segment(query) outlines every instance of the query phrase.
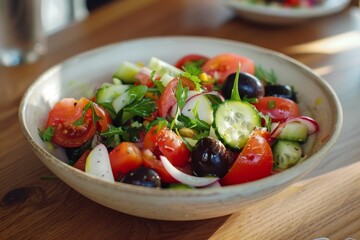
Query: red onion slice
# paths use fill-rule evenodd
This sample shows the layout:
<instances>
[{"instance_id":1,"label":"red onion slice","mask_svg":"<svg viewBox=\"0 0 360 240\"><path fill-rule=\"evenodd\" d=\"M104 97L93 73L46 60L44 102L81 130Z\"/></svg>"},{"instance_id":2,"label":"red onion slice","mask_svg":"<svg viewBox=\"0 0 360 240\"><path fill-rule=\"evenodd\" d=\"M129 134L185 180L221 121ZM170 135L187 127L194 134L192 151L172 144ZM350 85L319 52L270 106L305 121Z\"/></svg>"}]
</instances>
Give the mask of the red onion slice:
<instances>
[{"instance_id":1,"label":"red onion slice","mask_svg":"<svg viewBox=\"0 0 360 240\"><path fill-rule=\"evenodd\" d=\"M295 122L299 122L307 126L308 131L308 135L310 135L315 133L320 130L318 129L320 128L319 125L316 120L313 119L307 116L298 116L300 117L290 118L286 121L286 123Z\"/></svg>"},{"instance_id":2,"label":"red onion slice","mask_svg":"<svg viewBox=\"0 0 360 240\"><path fill-rule=\"evenodd\" d=\"M189 175L179 170L171 164L169 160L165 157L160 155L160 159L164 167L172 177L181 183L194 187L202 187L207 186L216 182L220 179L219 178L211 177L198 177Z\"/></svg>"},{"instance_id":3,"label":"red onion slice","mask_svg":"<svg viewBox=\"0 0 360 240\"><path fill-rule=\"evenodd\" d=\"M212 95L216 96L223 101L225 101L224 97L218 92L216 91L212 91L208 92L201 92L197 94L195 94L188 98L186 101L187 102L196 97L202 95Z\"/></svg>"},{"instance_id":4,"label":"red onion slice","mask_svg":"<svg viewBox=\"0 0 360 240\"><path fill-rule=\"evenodd\" d=\"M319 131L320 128L319 125L316 120L313 119L307 116L298 116L300 117L288 118L285 122L277 123L273 123L272 129L270 135L271 138L277 138L284 128L285 128L286 124L293 122L299 122L303 124L307 127L308 133L308 135L311 135Z\"/></svg>"}]
</instances>

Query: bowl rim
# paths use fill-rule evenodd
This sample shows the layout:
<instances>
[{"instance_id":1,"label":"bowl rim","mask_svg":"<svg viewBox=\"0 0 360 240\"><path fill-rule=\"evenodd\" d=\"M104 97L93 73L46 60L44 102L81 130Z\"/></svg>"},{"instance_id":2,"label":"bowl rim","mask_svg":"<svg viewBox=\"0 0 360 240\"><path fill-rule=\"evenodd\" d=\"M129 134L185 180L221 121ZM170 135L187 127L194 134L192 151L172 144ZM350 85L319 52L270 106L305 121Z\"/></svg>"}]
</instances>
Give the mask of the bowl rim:
<instances>
[{"instance_id":1,"label":"bowl rim","mask_svg":"<svg viewBox=\"0 0 360 240\"><path fill-rule=\"evenodd\" d=\"M56 166L69 171L82 179L94 184L100 184L102 187L114 189L121 191L125 194L142 194L153 195L159 197L173 197L206 196L246 192L251 195L255 195L260 192L269 191L273 185L280 186L287 182L291 182L295 175L296 180L311 170L313 165L318 163L321 159L316 162L311 160L318 156L325 155L335 143L339 136L343 122L343 111L338 97L335 92L327 82L315 73L307 66L294 59L287 56L279 52L254 45L233 40L219 38L195 36L171 35L172 36L146 37L126 40L105 45L80 53L74 55L51 67L38 76L26 91L22 98L19 106L18 117L21 129L26 139L34 152L38 155L42 155L49 161ZM25 116L28 98L47 75L69 61L102 51L107 48L111 48L120 44L125 44L137 41L157 41L164 40L173 40L177 39L184 40L211 41L213 42L232 45L266 53L290 62L306 73L311 75L326 91L333 101L334 107L336 114L334 120L335 124L332 130L332 134L325 145L305 161L295 166L280 173L258 180L242 184L226 186L219 188L185 189L165 189L149 188L116 182L108 182L77 169L60 160L45 150L42 146L38 145L29 132ZM43 159L38 156L39 159L46 165Z\"/></svg>"}]
</instances>

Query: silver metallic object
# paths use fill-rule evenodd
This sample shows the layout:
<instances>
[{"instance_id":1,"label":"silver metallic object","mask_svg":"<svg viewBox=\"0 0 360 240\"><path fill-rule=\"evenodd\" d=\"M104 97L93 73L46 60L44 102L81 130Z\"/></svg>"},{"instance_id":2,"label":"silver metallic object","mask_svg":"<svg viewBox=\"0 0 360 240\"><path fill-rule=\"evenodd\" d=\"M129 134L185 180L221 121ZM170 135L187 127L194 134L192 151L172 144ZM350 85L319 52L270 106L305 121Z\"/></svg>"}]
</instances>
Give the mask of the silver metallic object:
<instances>
[{"instance_id":1,"label":"silver metallic object","mask_svg":"<svg viewBox=\"0 0 360 240\"><path fill-rule=\"evenodd\" d=\"M28 63L36 61L40 56L46 52L46 35L42 25L41 10L41 0L0 0L0 65L11 66L15 66L24 63Z\"/></svg>"}]
</instances>

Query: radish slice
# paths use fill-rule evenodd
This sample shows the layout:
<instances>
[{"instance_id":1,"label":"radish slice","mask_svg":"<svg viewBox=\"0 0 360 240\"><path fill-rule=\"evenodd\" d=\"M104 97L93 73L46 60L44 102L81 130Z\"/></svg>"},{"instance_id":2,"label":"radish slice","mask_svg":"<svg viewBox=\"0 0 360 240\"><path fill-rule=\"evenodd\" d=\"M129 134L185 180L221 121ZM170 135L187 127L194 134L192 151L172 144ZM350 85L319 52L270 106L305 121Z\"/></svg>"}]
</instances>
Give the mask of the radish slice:
<instances>
[{"instance_id":1,"label":"radish slice","mask_svg":"<svg viewBox=\"0 0 360 240\"><path fill-rule=\"evenodd\" d=\"M299 122L307 126L308 131L308 135L310 135L316 133L318 130L319 132L319 125L316 120L313 119L309 117L305 116L299 116L301 117L289 118L286 122L286 123L295 122Z\"/></svg>"},{"instance_id":2,"label":"radish slice","mask_svg":"<svg viewBox=\"0 0 360 240\"><path fill-rule=\"evenodd\" d=\"M308 132L308 136L309 135L316 133L318 130L319 132L319 125L316 120L306 116L298 116L300 117L288 118L285 122L279 123L273 123L272 126L270 136L272 138L277 138L288 123L295 122L299 122L303 124L307 127Z\"/></svg>"},{"instance_id":3,"label":"radish slice","mask_svg":"<svg viewBox=\"0 0 360 240\"><path fill-rule=\"evenodd\" d=\"M192 176L182 172L172 165L169 160L165 157L160 155L160 159L164 167L173 178L182 183L190 186L197 187L202 187L207 186L216 182L220 179L219 178L213 177L200 177Z\"/></svg>"}]
</instances>

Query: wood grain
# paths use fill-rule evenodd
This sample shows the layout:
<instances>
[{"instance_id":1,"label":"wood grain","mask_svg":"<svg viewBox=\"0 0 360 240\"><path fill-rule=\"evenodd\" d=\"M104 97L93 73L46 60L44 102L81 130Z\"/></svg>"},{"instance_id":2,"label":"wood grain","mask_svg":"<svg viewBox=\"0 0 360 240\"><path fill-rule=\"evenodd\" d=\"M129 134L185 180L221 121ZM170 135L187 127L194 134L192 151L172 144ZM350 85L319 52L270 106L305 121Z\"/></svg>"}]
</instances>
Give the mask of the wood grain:
<instances>
[{"instance_id":1,"label":"wood grain","mask_svg":"<svg viewBox=\"0 0 360 240\"><path fill-rule=\"evenodd\" d=\"M339 13L292 27L276 27L259 25L242 20L215 0L172 0L146 0L140 1L122 0L105 6L95 11L85 20L70 26L66 29L49 37L48 42L48 53L37 63L10 68L0 67L0 239L297 239L311 239L326 237L332 240L349 238L360 239L360 163L360 130L358 126L360 115L358 104L360 100L360 12L354 1L352 6ZM322 165L307 175L304 179L270 198L261 201L232 215L213 219L187 222L172 222L149 220L123 214L101 206L85 198L57 179L53 175L37 158L31 151L21 133L17 118L18 106L25 91L40 74L50 67L78 53L106 44L134 38L163 35L191 35L224 38L253 44L278 51L288 55L311 67L333 87L342 104L344 112L344 125L340 138ZM321 40L330 42L328 46L308 47ZM341 40L329 41L335 37ZM321 47L326 50L322 52L318 51ZM340 48L335 51L335 44Z\"/></svg>"}]
</instances>

